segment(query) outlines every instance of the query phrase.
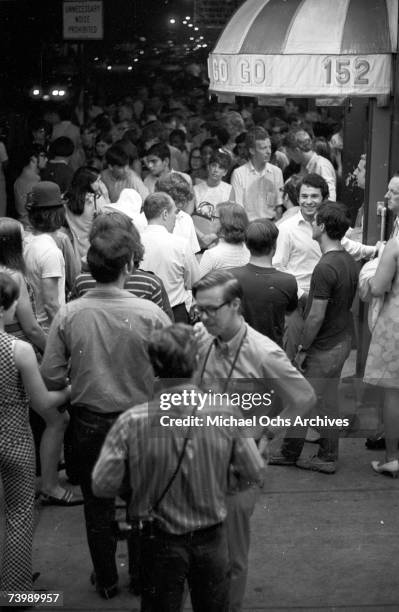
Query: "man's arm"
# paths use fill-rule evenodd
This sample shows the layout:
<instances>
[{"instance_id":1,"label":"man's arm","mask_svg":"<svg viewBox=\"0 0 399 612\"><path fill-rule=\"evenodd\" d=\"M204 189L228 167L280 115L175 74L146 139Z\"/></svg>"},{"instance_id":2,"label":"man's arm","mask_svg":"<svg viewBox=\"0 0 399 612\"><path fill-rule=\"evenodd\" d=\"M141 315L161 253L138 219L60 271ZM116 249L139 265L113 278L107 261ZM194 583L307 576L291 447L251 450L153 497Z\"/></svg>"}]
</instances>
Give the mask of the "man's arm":
<instances>
[{"instance_id":1,"label":"man's arm","mask_svg":"<svg viewBox=\"0 0 399 612\"><path fill-rule=\"evenodd\" d=\"M125 412L115 423L108 433L104 443L99 457L93 471L92 478L92 488L95 496L100 497L112 498L116 496L121 488L125 472L128 455L127 433L129 424L127 421L128 417Z\"/></svg>"},{"instance_id":2,"label":"man's arm","mask_svg":"<svg viewBox=\"0 0 399 612\"><path fill-rule=\"evenodd\" d=\"M184 258L184 285L186 289L191 289L193 285L200 277L200 269L195 255L191 251L190 246L187 242L186 246Z\"/></svg>"},{"instance_id":3,"label":"man's arm","mask_svg":"<svg viewBox=\"0 0 399 612\"><path fill-rule=\"evenodd\" d=\"M276 246L276 251L273 257L272 262L273 266L282 271L287 271L288 264L290 259L291 243L289 233L284 227L283 223L279 228L279 233Z\"/></svg>"},{"instance_id":4,"label":"man's arm","mask_svg":"<svg viewBox=\"0 0 399 612\"><path fill-rule=\"evenodd\" d=\"M65 306L56 314L51 326L47 340L46 347L40 369L43 378L49 390L55 390L64 389L67 384L67 379L70 353L65 340L63 314Z\"/></svg>"},{"instance_id":5,"label":"man's arm","mask_svg":"<svg viewBox=\"0 0 399 612\"><path fill-rule=\"evenodd\" d=\"M310 310L305 322L300 338L300 343L305 351L312 345L319 331L324 320L328 303L328 299L317 299L313 298Z\"/></svg>"},{"instance_id":6,"label":"man's arm","mask_svg":"<svg viewBox=\"0 0 399 612\"><path fill-rule=\"evenodd\" d=\"M264 461L258 450L255 441L251 438L245 437L245 432L243 432L241 437L235 440L233 448L232 459L233 472L238 473L239 477L246 481L255 482L259 484L263 484L263 470L265 466Z\"/></svg>"},{"instance_id":7,"label":"man's arm","mask_svg":"<svg viewBox=\"0 0 399 612\"><path fill-rule=\"evenodd\" d=\"M344 236L341 241L341 243L345 250L357 261L364 259L371 259L377 255L379 243L374 246L366 245L362 243L352 240L346 236Z\"/></svg>"},{"instance_id":8,"label":"man's arm","mask_svg":"<svg viewBox=\"0 0 399 612\"><path fill-rule=\"evenodd\" d=\"M236 203L242 205L240 206L244 206L244 191L243 186L241 180L240 174L235 170L232 174L231 180L231 184L234 195L235 201Z\"/></svg>"}]
</instances>

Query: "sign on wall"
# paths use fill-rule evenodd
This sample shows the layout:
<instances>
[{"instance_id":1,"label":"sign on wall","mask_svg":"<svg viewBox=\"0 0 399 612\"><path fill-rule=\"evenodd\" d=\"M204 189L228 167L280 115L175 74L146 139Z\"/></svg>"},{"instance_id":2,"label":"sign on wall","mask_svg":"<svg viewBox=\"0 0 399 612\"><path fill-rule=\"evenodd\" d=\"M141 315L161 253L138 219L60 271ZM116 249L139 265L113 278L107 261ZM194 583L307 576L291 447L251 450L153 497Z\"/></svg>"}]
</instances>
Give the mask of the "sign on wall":
<instances>
[{"instance_id":1,"label":"sign on wall","mask_svg":"<svg viewBox=\"0 0 399 612\"><path fill-rule=\"evenodd\" d=\"M99 40L103 39L103 4L102 0L64 0L63 5L63 37L67 40Z\"/></svg>"},{"instance_id":2,"label":"sign on wall","mask_svg":"<svg viewBox=\"0 0 399 612\"><path fill-rule=\"evenodd\" d=\"M210 55L208 62L211 91L250 95L288 95L297 97L304 96L345 96L354 95L367 96L387 94L391 89L392 55L367 55L363 56L337 55L289 55L221 54L215 53Z\"/></svg>"}]
</instances>

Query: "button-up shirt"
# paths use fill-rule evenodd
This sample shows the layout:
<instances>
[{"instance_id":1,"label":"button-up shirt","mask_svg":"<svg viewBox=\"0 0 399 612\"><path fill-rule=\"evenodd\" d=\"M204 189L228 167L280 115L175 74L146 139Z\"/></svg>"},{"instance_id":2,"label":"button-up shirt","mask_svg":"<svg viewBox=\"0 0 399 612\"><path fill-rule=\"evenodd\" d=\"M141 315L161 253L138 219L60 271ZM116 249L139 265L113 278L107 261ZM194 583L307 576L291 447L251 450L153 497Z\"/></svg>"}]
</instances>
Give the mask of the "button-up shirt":
<instances>
[{"instance_id":1,"label":"button-up shirt","mask_svg":"<svg viewBox=\"0 0 399 612\"><path fill-rule=\"evenodd\" d=\"M336 174L333 166L329 160L323 156L319 155L315 152L307 164L305 170L305 174L313 173L317 174L323 177L327 183L329 191L329 199L335 202L336 198Z\"/></svg>"},{"instance_id":2,"label":"button-up shirt","mask_svg":"<svg viewBox=\"0 0 399 612\"><path fill-rule=\"evenodd\" d=\"M183 418L194 414L205 423L208 416L214 417L215 409L207 403L199 412L192 406L174 406L166 413L161 413L159 400L133 408L121 416L108 434L93 473L93 490L98 496L114 497L122 483L128 460L132 496L129 515L139 518L148 518L148 510L156 505L178 464L188 427L170 426L159 427L160 417ZM191 426L181 466L167 493L152 514L168 533L181 534L210 527L223 521L227 514L225 501L229 468L232 464L235 470L243 478L255 481L259 479L263 463L253 439L246 437L241 428L223 424L219 426ZM225 403L217 409L217 414L223 417L241 418L239 412ZM200 390L191 384L183 386L186 391ZM183 387L166 390L178 394Z\"/></svg>"},{"instance_id":3,"label":"button-up shirt","mask_svg":"<svg viewBox=\"0 0 399 612\"><path fill-rule=\"evenodd\" d=\"M179 236L169 233L163 225L150 224L142 231L141 238L145 251L143 260L140 264L142 268L153 272L159 276L163 282L168 295L171 306L173 307L185 302L188 297L188 291L200 276L198 264L188 241Z\"/></svg>"},{"instance_id":4,"label":"button-up shirt","mask_svg":"<svg viewBox=\"0 0 399 612\"><path fill-rule=\"evenodd\" d=\"M309 412L315 403L315 396L312 387L291 363L283 350L273 341L255 330L242 320L240 328L233 338L227 342L222 342L218 339L207 339L200 348L200 360L198 368L198 383L200 388L226 392L271 393L272 400L270 407L262 403L248 401L250 406L247 411L242 403L245 416L259 415L268 415L273 408L273 403L277 395L287 412L286 417L302 416ZM262 427L257 423L255 429L250 431L255 438L261 437ZM234 363L234 371L230 371Z\"/></svg>"},{"instance_id":5,"label":"button-up shirt","mask_svg":"<svg viewBox=\"0 0 399 612\"><path fill-rule=\"evenodd\" d=\"M263 218L274 219L276 206L282 204L282 200L283 176L280 168L269 163L266 164L263 170L257 171L250 161L235 170L232 175L231 183L234 193L235 201L244 207L248 215L250 221L259 218Z\"/></svg>"},{"instance_id":6,"label":"button-up shirt","mask_svg":"<svg viewBox=\"0 0 399 612\"><path fill-rule=\"evenodd\" d=\"M279 225L279 234L277 240L276 251L272 261L274 266L280 270L290 273L295 276L298 286L298 295L300 296L304 293L309 294L311 277L314 269L320 259L322 254L318 242L312 239L312 228L311 223L305 220L300 209L297 213ZM345 250L357 260L373 257L375 253L375 247L363 244L348 238L344 236L341 243Z\"/></svg>"},{"instance_id":7,"label":"button-up shirt","mask_svg":"<svg viewBox=\"0 0 399 612\"><path fill-rule=\"evenodd\" d=\"M141 299L124 290L96 288L89 291L81 298L68 303L59 310L55 317L51 327L41 368L41 373L48 388L54 390L64 388L69 374L71 382L71 405L82 405L99 413L120 412L144 401L151 395L154 377L147 351L147 345L151 332L155 329L170 325L170 319L161 309L150 301Z\"/></svg>"}]
</instances>

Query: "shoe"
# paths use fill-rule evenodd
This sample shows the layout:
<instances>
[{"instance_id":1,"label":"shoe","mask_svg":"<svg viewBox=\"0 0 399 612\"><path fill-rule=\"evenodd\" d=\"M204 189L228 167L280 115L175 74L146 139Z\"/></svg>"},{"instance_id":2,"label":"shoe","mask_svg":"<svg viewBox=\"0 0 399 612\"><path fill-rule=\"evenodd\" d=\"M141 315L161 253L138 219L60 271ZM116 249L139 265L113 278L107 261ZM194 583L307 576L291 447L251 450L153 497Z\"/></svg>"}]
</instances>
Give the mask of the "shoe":
<instances>
[{"instance_id":1,"label":"shoe","mask_svg":"<svg viewBox=\"0 0 399 612\"><path fill-rule=\"evenodd\" d=\"M304 458L305 459L300 459L296 462L296 466L302 469L317 471L322 473L331 474L335 473L336 469L336 462L328 462L321 459L316 455L312 457Z\"/></svg>"},{"instance_id":2,"label":"shoe","mask_svg":"<svg viewBox=\"0 0 399 612\"><path fill-rule=\"evenodd\" d=\"M291 466L296 464L296 459L291 459L287 457L280 452L273 455L270 455L268 463L268 465Z\"/></svg>"},{"instance_id":3,"label":"shoe","mask_svg":"<svg viewBox=\"0 0 399 612\"><path fill-rule=\"evenodd\" d=\"M372 461L371 464L372 467L375 472L390 475L394 478L397 478L399 473L399 460L391 460L393 461L383 463L376 461Z\"/></svg>"},{"instance_id":4,"label":"shoe","mask_svg":"<svg viewBox=\"0 0 399 612\"><path fill-rule=\"evenodd\" d=\"M76 499L72 491L68 489L64 489L63 497L56 497L52 495L41 492L40 495L41 504L45 506L72 506L81 505L84 503L83 499Z\"/></svg>"},{"instance_id":5,"label":"shoe","mask_svg":"<svg viewBox=\"0 0 399 612\"><path fill-rule=\"evenodd\" d=\"M118 585L116 584L112 585L108 587L102 587L97 584L95 572L93 571L90 576L90 583L95 587L98 594L104 599L108 600L114 598L119 592Z\"/></svg>"},{"instance_id":6,"label":"shoe","mask_svg":"<svg viewBox=\"0 0 399 612\"><path fill-rule=\"evenodd\" d=\"M320 440L320 436L319 432L315 429L311 427L308 427L305 439L307 441L305 442L315 443L319 441Z\"/></svg>"},{"instance_id":7,"label":"shoe","mask_svg":"<svg viewBox=\"0 0 399 612\"><path fill-rule=\"evenodd\" d=\"M368 450L384 450L386 445L385 444L385 439L384 434L381 434L374 437L366 439L365 445Z\"/></svg>"}]
</instances>

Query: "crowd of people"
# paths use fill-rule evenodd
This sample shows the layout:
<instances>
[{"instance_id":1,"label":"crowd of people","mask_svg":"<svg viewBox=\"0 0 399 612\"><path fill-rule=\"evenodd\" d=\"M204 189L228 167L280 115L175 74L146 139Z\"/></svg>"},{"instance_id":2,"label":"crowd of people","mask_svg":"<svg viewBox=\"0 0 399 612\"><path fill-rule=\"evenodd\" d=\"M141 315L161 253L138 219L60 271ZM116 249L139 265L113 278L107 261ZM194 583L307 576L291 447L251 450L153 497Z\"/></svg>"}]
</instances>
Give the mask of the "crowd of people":
<instances>
[{"instance_id":1,"label":"crowd of people","mask_svg":"<svg viewBox=\"0 0 399 612\"><path fill-rule=\"evenodd\" d=\"M128 539L130 591L141 596L142 612L180 611L188 583L194 611L240 612L244 601L250 542L250 522L262 483L264 465L291 466L332 475L338 468L340 433L338 387L343 367L357 338L352 313L361 264L372 262L363 294L379 303L365 369L365 382L384 389L385 462L372 461L375 473L399 475L399 337L396 311L399 297L399 242L397 221L388 244L365 245L353 237L349 207L336 199L342 184L342 133L339 125L322 115L301 113L291 104L275 113L253 104L216 105L199 88L184 96L159 83L109 106L90 105L85 123L79 129L66 107L50 107L30 125L29 142L16 152L11 190L0 189L0 476L4 489L6 524L0 591L33 591L32 556L34 502L67 507L82 504L93 570L89 578L100 596L109 600L119 593L116 559L115 497L125 500L133 527ZM169 405L168 421L184 425L161 428L160 396L191 397L191 401ZM386 197L395 219L399 216L399 175L390 180ZM233 404L232 396L265 398L273 390L273 403ZM309 435L319 448L313 458L300 456ZM58 475L59 462L64 463L70 487L61 486ZM281 435L280 450L268 454L268 439ZM202 428L197 421L218 415L218 426ZM0 164L7 160L6 147L1 147ZM211 390L223 399L215 407ZM242 420L243 415L253 417L252 426Z\"/></svg>"}]
</instances>

